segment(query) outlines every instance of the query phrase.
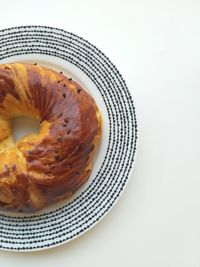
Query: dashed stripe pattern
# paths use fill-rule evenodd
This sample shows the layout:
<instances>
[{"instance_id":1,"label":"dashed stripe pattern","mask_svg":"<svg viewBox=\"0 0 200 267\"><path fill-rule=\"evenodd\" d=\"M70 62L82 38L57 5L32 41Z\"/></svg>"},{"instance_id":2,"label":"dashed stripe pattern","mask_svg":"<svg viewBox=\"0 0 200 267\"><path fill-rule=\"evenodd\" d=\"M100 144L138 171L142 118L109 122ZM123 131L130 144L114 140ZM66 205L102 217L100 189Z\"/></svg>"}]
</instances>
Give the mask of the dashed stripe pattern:
<instances>
[{"instance_id":1,"label":"dashed stripe pattern","mask_svg":"<svg viewBox=\"0 0 200 267\"><path fill-rule=\"evenodd\" d=\"M21 27L11 28L0 31L0 60L13 56L29 54L39 54L55 56L65 60L73 64L80 69L93 81L100 93L107 109L109 121L109 142L104 160L96 176L91 184L78 197L68 204L50 212L47 212L41 215L29 215L21 217L11 216L5 214L0 214L0 248L4 249L21 251L39 249L51 247L71 240L87 230L102 218L111 208L120 195L126 183L132 167L136 150L137 130L137 125L134 104L123 78L117 69L101 51L84 39L66 31L55 28L40 26L23 26Z\"/></svg>"}]
</instances>

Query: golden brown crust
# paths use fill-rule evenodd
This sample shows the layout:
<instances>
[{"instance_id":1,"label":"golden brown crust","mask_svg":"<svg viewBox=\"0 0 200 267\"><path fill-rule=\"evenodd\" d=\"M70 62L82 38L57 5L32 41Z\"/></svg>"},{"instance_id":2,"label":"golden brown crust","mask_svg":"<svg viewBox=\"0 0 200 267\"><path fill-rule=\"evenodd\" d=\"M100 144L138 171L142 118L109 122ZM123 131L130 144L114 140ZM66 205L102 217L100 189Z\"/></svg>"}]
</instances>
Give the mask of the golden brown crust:
<instances>
[{"instance_id":1,"label":"golden brown crust","mask_svg":"<svg viewBox=\"0 0 200 267\"><path fill-rule=\"evenodd\" d=\"M83 184L88 178L91 172L93 156L100 139L101 133L101 115L92 97L79 85L75 82L70 80L65 76L54 71L37 65L15 63L13 64L5 64L0 65L0 209L5 210L25 211L28 212L38 210L58 200L71 196L75 190ZM39 135L30 135L21 139L15 144L12 138L11 131L11 123L13 118L21 115L35 118L41 121L41 127Z\"/></svg>"}]
</instances>

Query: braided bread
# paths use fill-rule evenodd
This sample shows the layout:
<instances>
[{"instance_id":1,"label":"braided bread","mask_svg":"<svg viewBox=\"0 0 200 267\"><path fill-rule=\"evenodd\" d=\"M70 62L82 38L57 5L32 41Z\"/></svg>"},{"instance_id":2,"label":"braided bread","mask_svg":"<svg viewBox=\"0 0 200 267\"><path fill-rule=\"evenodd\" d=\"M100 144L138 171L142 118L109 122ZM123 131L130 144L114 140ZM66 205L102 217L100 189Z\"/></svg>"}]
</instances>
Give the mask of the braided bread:
<instances>
[{"instance_id":1,"label":"braided bread","mask_svg":"<svg viewBox=\"0 0 200 267\"><path fill-rule=\"evenodd\" d=\"M101 136L101 115L92 97L78 84L60 73L36 64L31 64L13 63L13 64L0 64L0 209L27 212L33 212L41 209L52 203L62 199L69 198L88 178L91 172L92 166L92 161ZM36 119L40 121L40 129L39 134L33 134L23 137L15 143L12 134L12 120L19 116L27 116Z\"/></svg>"}]
</instances>

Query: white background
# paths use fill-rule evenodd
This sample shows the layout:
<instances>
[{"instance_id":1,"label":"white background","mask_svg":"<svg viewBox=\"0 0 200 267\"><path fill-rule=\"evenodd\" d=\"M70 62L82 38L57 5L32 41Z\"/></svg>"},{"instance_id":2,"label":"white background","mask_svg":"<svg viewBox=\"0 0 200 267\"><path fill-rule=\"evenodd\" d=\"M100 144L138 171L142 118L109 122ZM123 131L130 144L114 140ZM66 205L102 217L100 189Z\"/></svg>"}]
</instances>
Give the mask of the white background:
<instances>
[{"instance_id":1,"label":"white background","mask_svg":"<svg viewBox=\"0 0 200 267\"><path fill-rule=\"evenodd\" d=\"M185 1L125 0L118 1L104 0L98 1L86 0L80 1L76 0L32 1L28 0L4 1L0 0L0 28L30 24L46 25L59 27L72 32L85 38L102 50L116 65L124 77L134 98L139 126L139 141L137 149L137 158L134 173L120 200L109 214L100 223L87 233L79 238L63 246L49 250L31 253L22 253L0 252L0 266L9 267L37 266L62 267L72 266L91 267L105 266L112 267L141 267L145 266L160 267L195 267L200 266L200 74L200 2L192 0Z\"/></svg>"}]
</instances>

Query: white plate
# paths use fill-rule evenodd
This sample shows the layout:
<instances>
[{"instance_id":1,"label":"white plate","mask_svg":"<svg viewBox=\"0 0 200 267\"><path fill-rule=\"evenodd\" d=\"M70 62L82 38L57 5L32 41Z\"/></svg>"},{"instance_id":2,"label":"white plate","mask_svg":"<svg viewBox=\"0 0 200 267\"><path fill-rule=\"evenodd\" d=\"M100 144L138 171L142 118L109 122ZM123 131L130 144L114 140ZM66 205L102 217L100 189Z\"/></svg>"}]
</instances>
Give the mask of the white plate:
<instances>
[{"instance_id":1,"label":"white plate","mask_svg":"<svg viewBox=\"0 0 200 267\"><path fill-rule=\"evenodd\" d=\"M67 200L60 202L37 213L31 215L29 214L9 213L2 212L0 215L0 248L5 250L28 251L44 249L59 245L69 241L80 235L88 230L94 225L110 210L122 192L129 176L133 165L136 150L137 128L135 113L132 99L124 81L121 75L117 69L103 53L94 46L84 39L66 31L50 27L36 26L23 26L0 31L0 63L21 62L35 62L53 69L61 71L68 76L70 76L84 87L94 98L102 114L103 120L103 130L101 143L98 152L96 156L92 173L89 179L73 197Z\"/></svg>"}]
</instances>

